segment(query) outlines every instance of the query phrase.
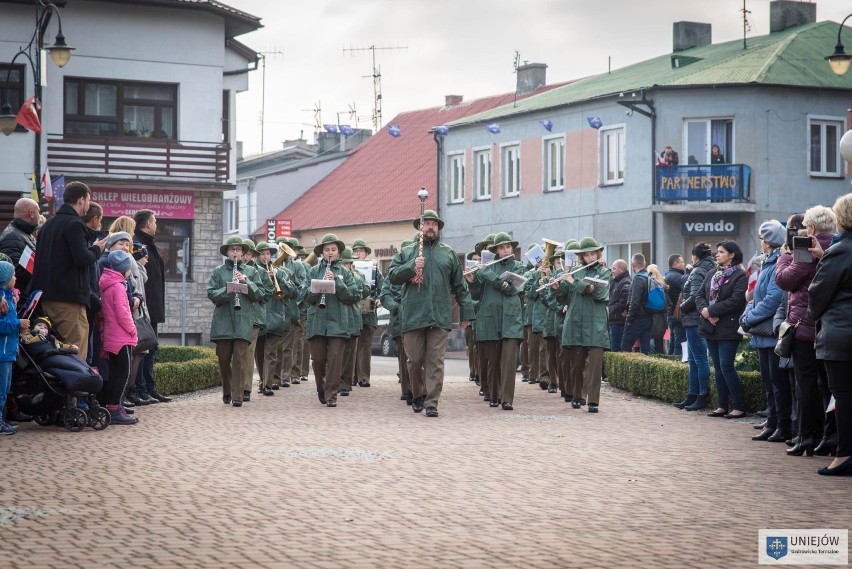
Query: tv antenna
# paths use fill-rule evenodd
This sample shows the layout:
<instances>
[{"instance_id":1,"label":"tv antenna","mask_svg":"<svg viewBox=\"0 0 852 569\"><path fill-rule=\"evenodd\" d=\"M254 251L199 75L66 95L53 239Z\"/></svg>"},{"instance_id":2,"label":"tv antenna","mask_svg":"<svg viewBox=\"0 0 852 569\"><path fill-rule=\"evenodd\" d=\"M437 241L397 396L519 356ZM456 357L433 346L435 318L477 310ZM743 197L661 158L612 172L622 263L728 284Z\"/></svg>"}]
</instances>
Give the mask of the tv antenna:
<instances>
[{"instance_id":1,"label":"tv antenna","mask_svg":"<svg viewBox=\"0 0 852 569\"><path fill-rule=\"evenodd\" d=\"M358 124L358 120L356 108L355 103L353 103L348 105L348 111L340 111L336 113L337 119L337 125L339 126L341 123L340 119L341 115L347 115L348 113L350 123L354 121L354 127L357 128Z\"/></svg>"},{"instance_id":2,"label":"tv antenna","mask_svg":"<svg viewBox=\"0 0 852 569\"><path fill-rule=\"evenodd\" d=\"M746 50L747 48L747 34L751 29L751 25L748 19L749 14L751 14L751 11L747 10L746 4L746 0L743 0L743 8L740 10L742 14L743 24L743 49Z\"/></svg>"},{"instance_id":3,"label":"tv antenna","mask_svg":"<svg viewBox=\"0 0 852 569\"><path fill-rule=\"evenodd\" d=\"M265 88L266 66L266 60L269 55L274 59L278 56L284 54L284 51L276 47L268 51L258 52L262 63L262 97L260 117L261 135L261 143L260 147L261 155L264 151L264 134L265 112Z\"/></svg>"},{"instance_id":4,"label":"tv antenna","mask_svg":"<svg viewBox=\"0 0 852 569\"><path fill-rule=\"evenodd\" d=\"M312 109L303 109L302 112L313 112L314 121L313 125L311 125L308 123L303 123L308 126L313 126L315 137L319 133L322 128L321 109L321 101L318 100L314 105Z\"/></svg>"},{"instance_id":5,"label":"tv antenna","mask_svg":"<svg viewBox=\"0 0 852 569\"><path fill-rule=\"evenodd\" d=\"M381 105L382 101L381 84L381 71L376 62L376 51L385 51L394 50L398 51L408 49L407 46L385 47L378 47L374 44L367 47L355 47L343 48L343 54L370 51L372 56L372 75L361 76L364 78L373 78L374 103L372 119L374 133L378 131L382 123L382 112Z\"/></svg>"},{"instance_id":6,"label":"tv antenna","mask_svg":"<svg viewBox=\"0 0 852 569\"><path fill-rule=\"evenodd\" d=\"M513 66L513 73L517 75L518 69L520 65L520 53L517 49L515 52ZM517 102L517 94L518 90L517 88L514 89L513 108Z\"/></svg>"}]
</instances>

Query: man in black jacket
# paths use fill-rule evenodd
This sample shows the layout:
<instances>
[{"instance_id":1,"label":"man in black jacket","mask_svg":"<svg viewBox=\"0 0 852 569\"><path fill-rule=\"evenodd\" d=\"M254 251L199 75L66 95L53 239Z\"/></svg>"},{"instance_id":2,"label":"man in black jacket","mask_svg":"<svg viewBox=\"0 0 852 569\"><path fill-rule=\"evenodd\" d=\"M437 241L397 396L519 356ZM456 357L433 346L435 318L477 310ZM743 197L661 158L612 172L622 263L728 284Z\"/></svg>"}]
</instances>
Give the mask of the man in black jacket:
<instances>
[{"instance_id":1,"label":"man in black jacket","mask_svg":"<svg viewBox=\"0 0 852 569\"><path fill-rule=\"evenodd\" d=\"M621 351L631 352L637 339L639 340L641 353L646 354L650 353L651 331L654 316L646 311L645 306L649 290L649 276L646 269L646 259L642 253L636 253L631 260L631 267L634 273L634 277L631 284L630 289L625 329L622 341Z\"/></svg>"},{"instance_id":2,"label":"man in black jacket","mask_svg":"<svg viewBox=\"0 0 852 569\"><path fill-rule=\"evenodd\" d=\"M33 234L37 228L39 214L39 204L30 198L21 198L15 203L13 219L0 236L0 251L9 257L10 261L15 265L16 288L26 293L28 285L31 279L31 273L25 268L18 264L24 250L28 246L34 253L36 249L36 240Z\"/></svg>"},{"instance_id":3,"label":"man in black jacket","mask_svg":"<svg viewBox=\"0 0 852 569\"><path fill-rule=\"evenodd\" d=\"M136 212L134 218L136 225L134 236L134 240L140 242L148 251L148 262L146 266L148 278L145 284L146 305L154 332L157 333L158 324L165 322L165 270L164 263L154 239L157 227L157 223L154 211L144 209ZM143 359L137 376L136 389L138 398L144 403L168 402L172 399L159 393L154 383L153 366L157 349L153 348Z\"/></svg>"},{"instance_id":4,"label":"man in black jacket","mask_svg":"<svg viewBox=\"0 0 852 569\"><path fill-rule=\"evenodd\" d=\"M83 359L87 357L89 339L87 313L90 302L90 272L92 264L101 256L106 239L97 240L90 247L86 241L87 233L82 218L89 208L91 193L90 188L81 182L72 182L66 185L64 197L65 202L56 213L42 228L38 241L39 248L35 263L32 284L32 288L42 290L41 307L65 342L78 346L78 354Z\"/></svg>"},{"instance_id":5,"label":"man in black jacket","mask_svg":"<svg viewBox=\"0 0 852 569\"><path fill-rule=\"evenodd\" d=\"M670 307L667 317L667 321L670 332L669 355L682 355L682 343L686 340L685 333L682 322L674 317L673 313L676 306L678 306L684 280L685 264L683 257L678 254L673 254L669 256L669 269L665 276L665 281L668 288L667 293Z\"/></svg>"},{"instance_id":6,"label":"man in black jacket","mask_svg":"<svg viewBox=\"0 0 852 569\"><path fill-rule=\"evenodd\" d=\"M608 307L610 341L611 351L616 352L621 351L621 347L624 331L628 305L630 288L632 280L625 260L619 259L612 263L612 277Z\"/></svg>"}]
</instances>

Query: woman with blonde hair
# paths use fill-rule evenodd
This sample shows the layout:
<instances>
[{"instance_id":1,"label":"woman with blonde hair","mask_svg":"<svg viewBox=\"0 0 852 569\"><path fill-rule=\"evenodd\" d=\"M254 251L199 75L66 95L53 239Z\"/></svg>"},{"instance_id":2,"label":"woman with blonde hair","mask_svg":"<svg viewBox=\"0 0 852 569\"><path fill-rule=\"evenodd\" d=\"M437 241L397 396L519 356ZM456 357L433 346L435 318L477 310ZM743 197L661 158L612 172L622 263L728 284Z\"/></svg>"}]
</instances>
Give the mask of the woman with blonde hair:
<instances>
[{"instance_id":1,"label":"woman with blonde hair","mask_svg":"<svg viewBox=\"0 0 852 569\"><path fill-rule=\"evenodd\" d=\"M666 354L664 339L665 333L667 328L666 315L670 310L668 293L669 285L666 283L665 278L656 264L649 264L646 269L650 277L657 281L665 291L666 306L663 312L653 314L653 321L651 331L651 338L653 342L655 354Z\"/></svg>"}]
</instances>

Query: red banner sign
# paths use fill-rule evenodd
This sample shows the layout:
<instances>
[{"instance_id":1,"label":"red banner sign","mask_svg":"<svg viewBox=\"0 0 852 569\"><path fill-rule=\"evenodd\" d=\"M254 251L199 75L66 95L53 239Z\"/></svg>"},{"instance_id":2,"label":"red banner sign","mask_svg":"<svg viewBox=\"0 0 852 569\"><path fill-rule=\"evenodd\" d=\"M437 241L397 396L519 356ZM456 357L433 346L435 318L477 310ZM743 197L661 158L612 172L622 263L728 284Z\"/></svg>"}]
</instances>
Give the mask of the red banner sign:
<instances>
[{"instance_id":1,"label":"red banner sign","mask_svg":"<svg viewBox=\"0 0 852 569\"><path fill-rule=\"evenodd\" d=\"M105 217L133 216L138 210L147 209L153 210L157 218L170 219L194 219L194 194L190 192L162 191L150 190L105 190L97 189L92 191L92 200L102 206Z\"/></svg>"}]
</instances>

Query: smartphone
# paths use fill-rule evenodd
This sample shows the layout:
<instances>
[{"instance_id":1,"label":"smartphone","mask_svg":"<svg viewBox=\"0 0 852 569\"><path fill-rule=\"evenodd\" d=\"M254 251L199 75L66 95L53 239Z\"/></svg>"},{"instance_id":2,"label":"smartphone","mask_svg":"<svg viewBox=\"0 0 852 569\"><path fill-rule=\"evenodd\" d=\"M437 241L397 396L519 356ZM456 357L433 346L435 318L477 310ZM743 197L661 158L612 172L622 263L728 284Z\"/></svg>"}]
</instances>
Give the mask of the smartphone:
<instances>
[{"instance_id":1,"label":"smartphone","mask_svg":"<svg viewBox=\"0 0 852 569\"><path fill-rule=\"evenodd\" d=\"M813 259L813 255L807 250L812 246L811 237L802 237L794 236L792 237L793 253L793 258L794 262L805 262L810 263Z\"/></svg>"},{"instance_id":2,"label":"smartphone","mask_svg":"<svg viewBox=\"0 0 852 569\"><path fill-rule=\"evenodd\" d=\"M793 246L792 239L798 235L798 228L787 228L787 246L792 252Z\"/></svg>"}]
</instances>

